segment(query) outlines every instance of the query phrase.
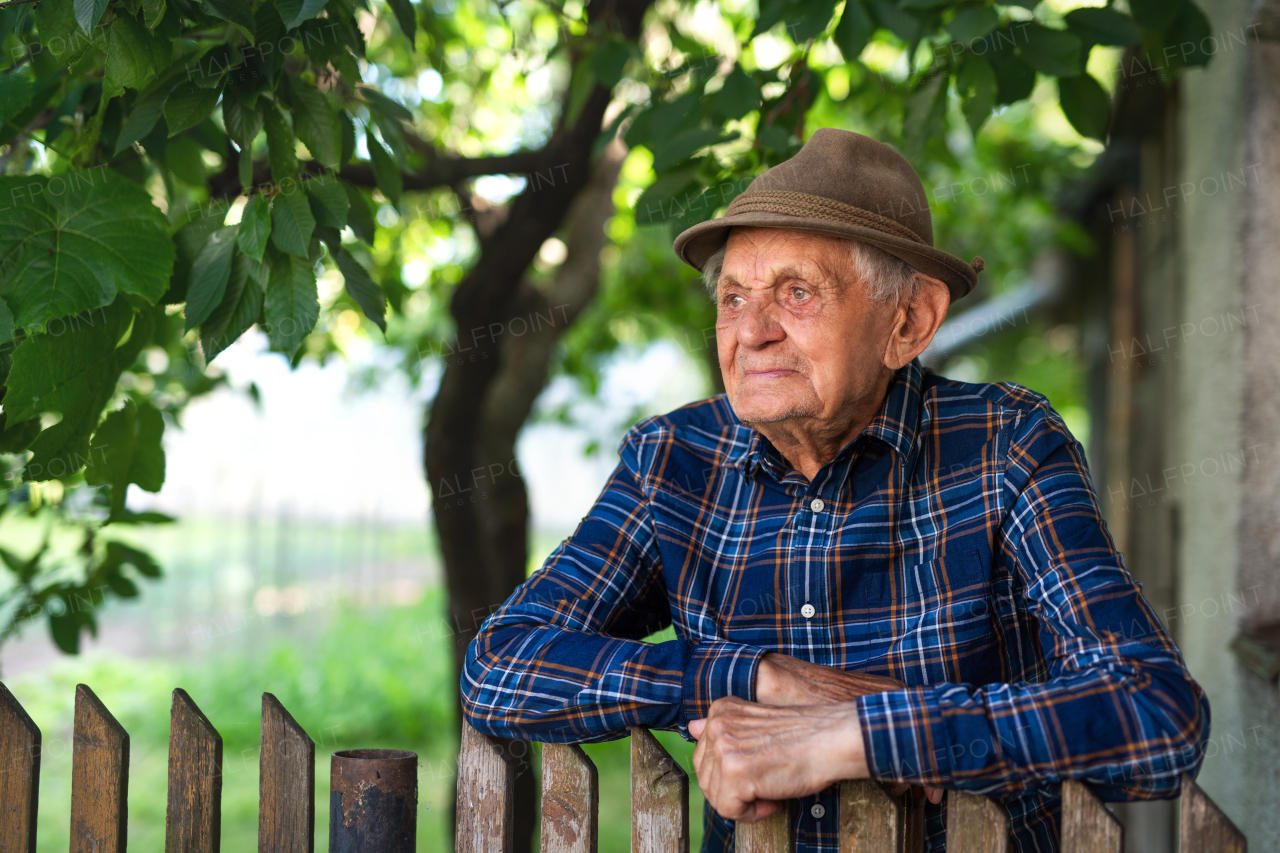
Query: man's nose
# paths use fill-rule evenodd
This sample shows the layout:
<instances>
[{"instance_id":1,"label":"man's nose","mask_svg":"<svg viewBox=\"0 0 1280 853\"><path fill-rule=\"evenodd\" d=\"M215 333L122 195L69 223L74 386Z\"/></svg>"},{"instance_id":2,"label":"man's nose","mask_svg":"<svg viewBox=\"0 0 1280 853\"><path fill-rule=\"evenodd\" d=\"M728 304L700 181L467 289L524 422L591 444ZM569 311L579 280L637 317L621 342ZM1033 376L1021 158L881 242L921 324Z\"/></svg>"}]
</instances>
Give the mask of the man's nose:
<instances>
[{"instance_id":1,"label":"man's nose","mask_svg":"<svg viewBox=\"0 0 1280 853\"><path fill-rule=\"evenodd\" d=\"M738 325L737 336L741 345L753 348L761 347L784 338L785 333L775 314L775 305L770 301L759 299L752 299L745 306Z\"/></svg>"}]
</instances>

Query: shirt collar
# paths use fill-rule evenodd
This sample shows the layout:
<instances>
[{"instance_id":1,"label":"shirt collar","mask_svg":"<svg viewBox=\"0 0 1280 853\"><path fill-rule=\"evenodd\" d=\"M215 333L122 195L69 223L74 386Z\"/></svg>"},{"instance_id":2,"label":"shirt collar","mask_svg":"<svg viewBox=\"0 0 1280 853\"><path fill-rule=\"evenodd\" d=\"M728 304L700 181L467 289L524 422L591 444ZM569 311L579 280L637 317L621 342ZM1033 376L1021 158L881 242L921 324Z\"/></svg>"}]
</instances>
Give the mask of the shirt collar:
<instances>
[{"instance_id":1,"label":"shirt collar","mask_svg":"<svg viewBox=\"0 0 1280 853\"><path fill-rule=\"evenodd\" d=\"M848 455L862 438L875 439L883 443L903 458L909 453L917 435L921 411L921 393L923 369L917 360L913 360L894 375L881 408L865 429L838 453L833 463ZM741 422L735 415L733 447L724 460L727 466L741 468L750 474L763 469L780 482L790 468L785 459L758 430Z\"/></svg>"}]
</instances>

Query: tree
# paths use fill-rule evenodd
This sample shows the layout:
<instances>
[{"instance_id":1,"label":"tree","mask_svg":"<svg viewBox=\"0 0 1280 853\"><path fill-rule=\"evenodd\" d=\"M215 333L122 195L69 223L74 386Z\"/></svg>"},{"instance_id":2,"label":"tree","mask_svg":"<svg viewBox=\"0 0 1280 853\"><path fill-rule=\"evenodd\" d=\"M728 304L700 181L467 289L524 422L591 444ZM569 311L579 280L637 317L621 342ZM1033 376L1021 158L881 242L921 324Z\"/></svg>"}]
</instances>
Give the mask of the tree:
<instances>
[{"instance_id":1,"label":"tree","mask_svg":"<svg viewBox=\"0 0 1280 853\"><path fill-rule=\"evenodd\" d=\"M566 0L565 4L317 0L10 0L1 4L0 165L0 377L4 383L0 451L9 454L8 505L54 516L83 534L70 556L0 554L13 575L0 641L20 622L46 612L61 647L74 652L82 628L93 628L93 592L135 595L132 574L158 575L154 560L99 533L109 525L163 521L127 510L127 488L158 489L163 480L162 430L192 397L217 386L216 355L255 325L291 363L341 352L335 321L356 310L403 349L412 376L442 367L423 437L460 658L481 620L526 576L528 497L514 465L516 438L552 368L592 381L602 357L623 340L610 312L630 312L646 334L680 334L703 350L712 309L668 250L671 236L722 209L760 172L797 152L813 122L859 126L901 146L936 188L975 166L1064 165L1061 146L980 132L993 113L1037 101L1037 80L1053 78L1063 115L1082 136L1105 140L1112 112L1106 88L1087 71L1094 49L1140 44L1150 64L1167 72L1208 61L1198 47L1209 25L1193 0L1131 0L1128 14L1112 5L1058 13L1031 0L999 5L982 0L762 0L758 10L711 4L717 35L696 24L690 8L668 0ZM956 217L939 221L939 237L958 250L978 241L983 222ZM406 283L401 271L425 247L440 248L423 282ZM1014 188L1017 204L1034 206L1043 186L1032 176ZM505 200L479 188L485 176L514 176ZM978 138L964 157L946 139L957 131ZM936 199L941 214L966 205L954 194ZM1018 221L1000 240L1027 239L1030 226Z\"/></svg>"}]
</instances>

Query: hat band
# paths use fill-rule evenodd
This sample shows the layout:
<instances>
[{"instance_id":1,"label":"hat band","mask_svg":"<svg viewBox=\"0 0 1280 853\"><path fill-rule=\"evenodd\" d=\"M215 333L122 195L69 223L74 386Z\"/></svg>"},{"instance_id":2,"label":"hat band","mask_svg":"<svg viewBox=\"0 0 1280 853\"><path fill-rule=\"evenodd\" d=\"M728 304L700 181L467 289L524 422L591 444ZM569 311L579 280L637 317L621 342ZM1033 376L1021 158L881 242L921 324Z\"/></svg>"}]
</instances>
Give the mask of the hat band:
<instances>
[{"instance_id":1,"label":"hat band","mask_svg":"<svg viewBox=\"0 0 1280 853\"><path fill-rule=\"evenodd\" d=\"M726 217L753 212L777 213L799 217L833 221L866 227L926 245L926 241L909 228L894 220L860 208L820 196L794 191L765 190L746 192L735 198L727 208Z\"/></svg>"}]
</instances>

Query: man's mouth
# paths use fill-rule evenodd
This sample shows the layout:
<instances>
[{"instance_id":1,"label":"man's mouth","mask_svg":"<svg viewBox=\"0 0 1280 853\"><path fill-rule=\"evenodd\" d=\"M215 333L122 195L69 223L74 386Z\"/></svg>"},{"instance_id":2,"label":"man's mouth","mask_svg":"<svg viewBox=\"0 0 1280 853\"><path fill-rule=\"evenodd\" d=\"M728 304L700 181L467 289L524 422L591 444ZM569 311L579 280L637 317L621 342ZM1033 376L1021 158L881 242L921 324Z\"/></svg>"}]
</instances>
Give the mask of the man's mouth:
<instances>
[{"instance_id":1,"label":"man's mouth","mask_svg":"<svg viewBox=\"0 0 1280 853\"><path fill-rule=\"evenodd\" d=\"M744 369L743 372L744 377L756 379L779 379L799 375L798 371L792 369L782 368L766 368L762 369Z\"/></svg>"}]
</instances>

